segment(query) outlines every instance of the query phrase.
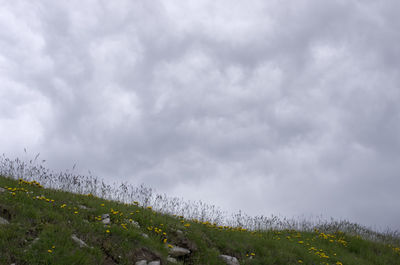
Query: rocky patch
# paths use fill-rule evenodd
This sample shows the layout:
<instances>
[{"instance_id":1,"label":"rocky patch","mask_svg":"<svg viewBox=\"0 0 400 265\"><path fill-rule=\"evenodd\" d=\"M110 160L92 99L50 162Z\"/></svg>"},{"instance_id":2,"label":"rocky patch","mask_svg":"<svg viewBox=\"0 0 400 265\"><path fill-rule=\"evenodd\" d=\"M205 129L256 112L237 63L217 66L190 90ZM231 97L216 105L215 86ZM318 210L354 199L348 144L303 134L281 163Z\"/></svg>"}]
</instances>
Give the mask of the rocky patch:
<instances>
[{"instance_id":1,"label":"rocky patch","mask_svg":"<svg viewBox=\"0 0 400 265\"><path fill-rule=\"evenodd\" d=\"M110 216L109 214L102 214L102 216L101 216L103 224L104 224L106 225L111 223Z\"/></svg>"},{"instance_id":2,"label":"rocky patch","mask_svg":"<svg viewBox=\"0 0 400 265\"><path fill-rule=\"evenodd\" d=\"M84 247L88 247L88 246L84 241L80 239L74 234L72 236L71 234L71 239L76 243L82 248Z\"/></svg>"},{"instance_id":3,"label":"rocky patch","mask_svg":"<svg viewBox=\"0 0 400 265\"><path fill-rule=\"evenodd\" d=\"M0 225L5 225L9 224L8 220L4 219L5 218L0 217Z\"/></svg>"},{"instance_id":4,"label":"rocky patch","mask_svg":"<svg viewBox=\"0 0 400 265\"><path fill-rule=\"evenodd\" d=\"M174 239L173 242L174 244L183 248L190 250L190 252L194 252L198 250L196 243L188 239L185 235L185 233L180 230L176 230L172 232L172 234Z\"/></svg>"},{"instance_id":5,"label":"rocky patch","mask_svg":"<svg viewBox=\"0 0 400 265\"><path fill-rule=\"evenodd\" d=\"M173 247L169 249L169 255L176 258L176 257L180 257L188 255L192 252L188 249L177 246L173 246Z\"/></svg>"},{"instance_id":6,"label":"rocky patch","mask_svg":"<svg viewBox=\"0 0 400 265\"><path fill-rule=\"evenodd\" d=\"M226 255L220 255L219 257L228 265L240 265L240 264L236 257L234 257Z\"/></svg>"},{"instance_id":7,"label":"rocky patch","mask_svg":"<svg viewBox=\"0 0 400 265\"><path fill-rule=\"evenodd\" d=\"M128 254L129 258L136 262L135 265L157 265L155 264L162 265L161 261L162 259L161 255L145 247L144 247L133 250L131 253ZM156 263L151 263L154 262Z\"/></svg>"}]
</instances>

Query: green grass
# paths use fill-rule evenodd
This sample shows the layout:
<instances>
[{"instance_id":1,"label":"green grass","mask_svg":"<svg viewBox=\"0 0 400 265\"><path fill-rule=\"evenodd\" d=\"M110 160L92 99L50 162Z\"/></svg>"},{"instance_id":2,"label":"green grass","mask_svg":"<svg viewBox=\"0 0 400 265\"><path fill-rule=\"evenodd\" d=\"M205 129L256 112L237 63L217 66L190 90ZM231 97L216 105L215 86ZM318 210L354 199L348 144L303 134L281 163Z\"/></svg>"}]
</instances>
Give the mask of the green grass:
<instances>
[{"instance_id":1,"label":"green grass","mask_svg":"<svg viewBox=\"0 0 400 265\"><path fill-rule=\"evenodd\" d=\"M58 190L46 189L32 183L22 182L10 178L0 177L0 187L8 190L0 193L0 216L8 220L10 224L0 226L0 264L135 264L140 255L153 255L158 257L163 264L167 264L168 249L167 243L193 249L191 255L179 260L179 264L225 264L218 256L222 254L238 257L240 264L286 265L295 264L322 264L367 265L371 264L394 265L400 264L400 250L398 245L390 245L382 240L366 240L359 236L338 231L331 233L320 231L273 230L251 231L238 227L224 227L196 220L187 220L182 217L158 212L143 206L108 200L89 195L81 195ZM107 213L111 214L111 224L106 228L98 216ZM90 247L80 247L70 237L74 234ZM138 222L140 227L129 224L128 219ZM142 237L145 232L150 238Z\"/></svg>"}]
</instances>

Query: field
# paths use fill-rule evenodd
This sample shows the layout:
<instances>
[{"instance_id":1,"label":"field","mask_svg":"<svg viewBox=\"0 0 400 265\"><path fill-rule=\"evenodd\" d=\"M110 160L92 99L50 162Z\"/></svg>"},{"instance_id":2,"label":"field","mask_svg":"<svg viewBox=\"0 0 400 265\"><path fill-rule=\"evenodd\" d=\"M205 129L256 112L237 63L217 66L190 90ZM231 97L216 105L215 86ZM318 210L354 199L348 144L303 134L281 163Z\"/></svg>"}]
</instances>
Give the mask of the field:
<instances>
[{"instance_id":1,"label":"field","mask_svg":"<svg viewBox=\"0 0 400 265\"><path fill-rule=\"evenodd\" d=\"M151 189L144 187L133 187L126 184L109 185L94 177L75 176L71 173L53 173L31 161L27 163L3 157L1 161L0 180L0 216L5 223L0 225L0 264L134 264L141 260L158 261L162 264L227 264L219 255L226 255L237 258L239 264L288 265L292 264L367 265L371 264L394 265L400 264L400 239L397 232L378 233L362 226L344 221L335 221L315 223L303 221L280 219L276 217L249 217L242 213L226 217L218 208L198 202L186 202L181 199L153 194ZM172 251L178 247L186 249L187 253L178 255Z\"/></svg>"}]
</instances>

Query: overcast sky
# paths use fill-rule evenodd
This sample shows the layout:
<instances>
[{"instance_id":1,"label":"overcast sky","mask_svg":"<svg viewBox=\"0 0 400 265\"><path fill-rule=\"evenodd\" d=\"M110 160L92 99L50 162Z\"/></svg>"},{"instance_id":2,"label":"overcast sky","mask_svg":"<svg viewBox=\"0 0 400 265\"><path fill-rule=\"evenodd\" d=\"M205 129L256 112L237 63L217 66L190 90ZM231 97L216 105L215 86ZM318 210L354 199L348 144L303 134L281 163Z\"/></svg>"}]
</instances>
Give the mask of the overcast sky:
<instances>
[{"instance_id":1,"label":"overcast sky","mask_svg":"<svg viewBox=\"0 0 400 265\"><path fill-rule=\"evenodd\" d=\"M254 0L241 1L225 0L183 1L107 0L36 1L0 0L0 152L11 158L22 157L24 147L33 156L38 152L51 169L64 170L77 164L76 172L87 174L89 169L93 174L111 181L127 181L134 184L144 183L161 193L209 202L229 211L243 210L251 215L280 214L284 216L315 215L346 219L370 226L400 228L400 36L400 1L319 1Z\"/></svg>"}]
</instances>

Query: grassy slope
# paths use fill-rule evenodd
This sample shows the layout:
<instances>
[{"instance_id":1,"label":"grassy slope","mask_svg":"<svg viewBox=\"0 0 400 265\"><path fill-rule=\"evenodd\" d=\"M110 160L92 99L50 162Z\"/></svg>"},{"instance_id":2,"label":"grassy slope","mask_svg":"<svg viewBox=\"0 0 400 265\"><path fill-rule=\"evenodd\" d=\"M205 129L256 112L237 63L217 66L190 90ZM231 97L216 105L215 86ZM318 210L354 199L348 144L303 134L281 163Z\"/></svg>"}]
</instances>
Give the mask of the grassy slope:
<instances>
[{"instance_id":1,"label":"grassy slope","mask_svg":"<svg viewBox=\"0 0 400 265\"><path fill-rule=\"evenodd\" d=\"M342 233L326 234L320 231L311 232L291 231L262 231L252 232L237 228L218 227L211 224L161 214L133 204L129 205L93 197L40 188L36 185L16 181L8 178L0 177L0 187L12 190L0 193L0 216L10 221L9 225L0 225L0 264L134 264L138 256L146 252L160 256L163 264L167 264L168 244L189 246L194 250L190 256L178 262L182 264L226 264L217 257L221 254L236 256L242 264L322 264L367 265L371 264L394 265L400 264L400 248L364 240L359 237L347 235ZM93 248L80 248L71 238L73 233ZM105 213L110 213L112 222L108 228L97 218ZM127 223L126 219L131 219L140 223L140 229ZM150 238L143 238L142 233L148 234ZM183 235L176 233L177 229L183 231ZM254 252L254 256L251 260L247 255L251 256ZM33 244L36 237L41 238ZM87 209L79 208L84 205Z\"/></svg>"}]
</instances>

